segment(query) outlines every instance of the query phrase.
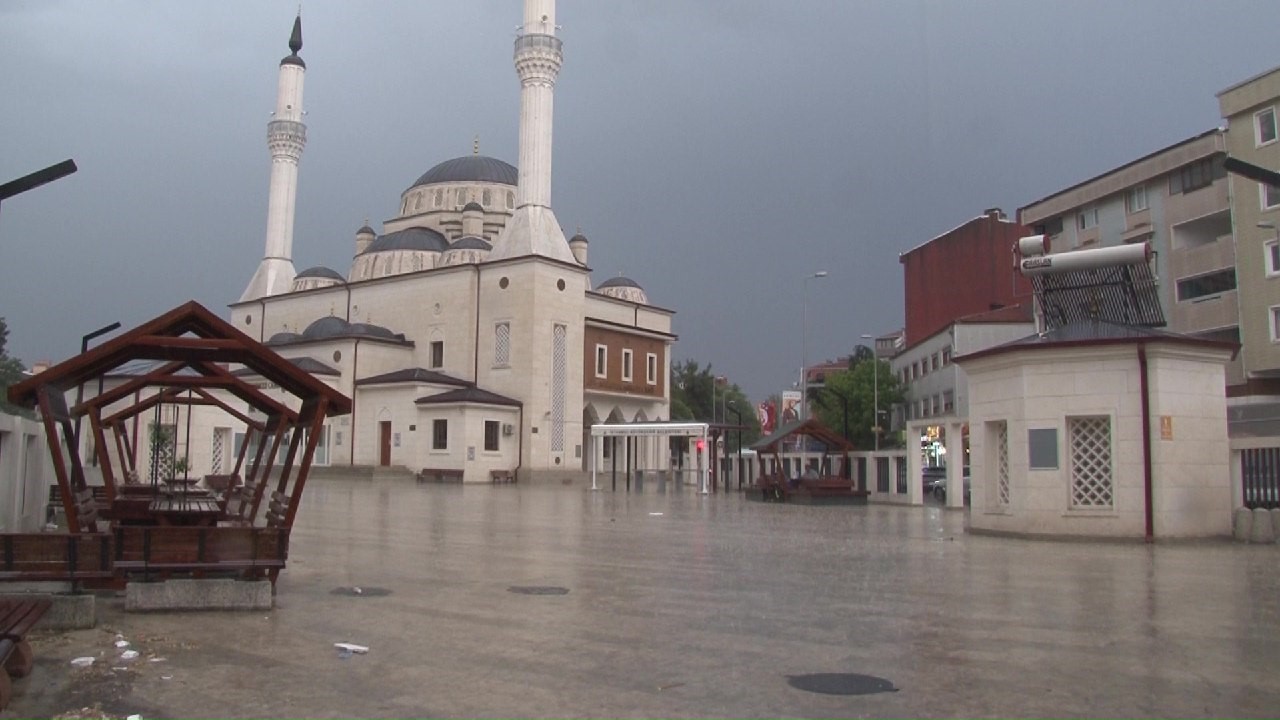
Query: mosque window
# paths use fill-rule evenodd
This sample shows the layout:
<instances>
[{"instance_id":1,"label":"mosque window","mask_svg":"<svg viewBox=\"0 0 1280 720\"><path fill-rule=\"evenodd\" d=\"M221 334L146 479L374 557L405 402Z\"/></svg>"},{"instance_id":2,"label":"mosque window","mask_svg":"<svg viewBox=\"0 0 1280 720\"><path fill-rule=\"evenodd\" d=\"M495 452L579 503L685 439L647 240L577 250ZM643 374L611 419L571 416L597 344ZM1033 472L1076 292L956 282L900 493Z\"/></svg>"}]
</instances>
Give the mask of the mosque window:
<instances>
[{"instance_id":1,"label":"mosque window","mask_svg":"<svg viewBox=\"0 0 1280 720\"><path fill-rule=\"evenodd\" d=\"M444 342L440 340L436 340L430 342L430 368L437 369L443 367L444 351Z\"/></svg>"},{"instance_id":2,"label":"mosque window","mask_svg":"<svg viewBox=\"0 0 1280 720\"><path fill-rule=\"evenodd\" d=\"M443 200L443 191L438 189L435 193L434 198L434 207L441 207Z\"/></svg>"},{"instance_id":3,"label":"mosque window","mask_svg":"<svg viewBox=\"0 0 1280 720\"><path fill-rule=\"evenodd\" d=\"M417 210L421 209L423 202L423 196L421 193L416 196L415 202L414 209Z\"/></svg>"},{"instance_id":4,"label":"mosque window","mask_svg":"<svg viewBox=\"0 0 1280 720\"><path fill-rule=\"evenodd\" d=\"M603 378L607 378L607 346L598 344L595 348L595 373L596 377Z\"/></svg>"},{"instance_id":5,"label":"mosque window","mask_svg":"<svg viewBox=\"0 0 1280 720\"><path fill-rule=\"evenodd\" d=\"M432 445L432 450L447 450L448 446L448 423L447 419L435 419L433 422Z\"/></svg>"},{"instance_id":6,"label":"mosque window","mask_svg":"<svg viewBox=\"0 0 1280 720\"><path fill-rule=\"evenodd\" d=\"M499 287L502 289L506 289L509 285L510 280L506 277L502 277L499 281Z\"/></svg>"},{"instance_id":7,"label":"mosque window","mask_svg":"<svg viewBox=\"0 0 1280 720\"><path fill-rule=\"evenodd\" d=\"M633 371L633 351L629 349L622 349L622 380L628 382L632 381Z\"/></svg>"},{"instance_id":8,"label":"mosque window","mask_svg":"<svg viewBox=\"0 0 1280 720\"><path fill-rule=\"evenodd\" d=\"M494 365L502 367L508 366L510 362L510 322L502 322L495 325L495 338Z\"/></svg>"},{"instance_id":9,"label":"mosque window","mask_svg":"<svg viewBox=\"0 0 1280 720\"><path fill-rule=\"evenodd\" d=\"M648 385L656 385L658 376L657 365L657 355L653 353L647 353L646 358L646 380Z\"/></svg>"},{"instance_id":10,"label":"mosque window","mask_svg":"<svg viewBox=\"0 0 1280 720\"><path fill-rule=\"evenodd\" d=\"M467 198L466 189L461 188L457 190L457 204L460 206L464 206L467 202Z\"/></svg>"},{"instance_id":11,"label":"mosque window","mask_svg":"<svg viewBox=\"0 0 1280 720\"><path fill-rule=\"evenodd\" d=\"M491 203L491 191L488 189L484 189L482 196L482 206L488 207Z\"/></svg>"},{"instance_id":12,"label":"mosque window","mask_svg":"<svg viewBox=\"0 0 1280 720\"><path fill-rule=\"evenodd\" d=\"M508 191L506 195L506 204L508 209L514 209L515 205L515 197L513 192Z\"/></svg>"},{"instance_id":13,"label":"mosque window","mask_svg":"<svg viewBox=\"0 0 1280 720\"><path fill-rule=\"evenodd\" d=\"M414 253L413 261L412 265L414 271L419 271L423 269L423 259L421 254Z\"/></svg>"}]
</instances>

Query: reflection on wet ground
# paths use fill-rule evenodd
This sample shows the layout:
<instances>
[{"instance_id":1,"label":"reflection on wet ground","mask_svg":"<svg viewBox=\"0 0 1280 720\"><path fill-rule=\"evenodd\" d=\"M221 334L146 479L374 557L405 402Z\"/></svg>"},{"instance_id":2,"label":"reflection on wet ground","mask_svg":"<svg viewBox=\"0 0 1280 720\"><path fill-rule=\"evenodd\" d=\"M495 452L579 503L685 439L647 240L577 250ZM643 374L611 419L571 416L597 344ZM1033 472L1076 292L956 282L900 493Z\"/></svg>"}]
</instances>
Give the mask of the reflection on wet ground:
<instances>
[{"instance_id":1,"label":"reflection on wet ground","mask_svg":"<svg viewBox=\"0 0 1280 720\"><path fill-rule=\"evenodd\" d=\"M1280 702L1275 662L1280 656L1280 549L1215 542L1161 545L1045 542L971 536L964 532L965 513L932 507L818 507L753 503L736 494L701 496L692 489L647 484L642 492L592 492L579 485L456 486L318 478L309 483L273 612L124 615L117 599L101 604L102 628L45 639L36 671L9 709L14 715L60 713L58 696L79 682L70 658L99 652L117 632L164 656L164 660L121 670L129 676L107 709L124 715L145 707L144 717L705 716L1273 716ZM369 652L335 651L334 643L355 643Z\"/></svg>"}]
</instances>

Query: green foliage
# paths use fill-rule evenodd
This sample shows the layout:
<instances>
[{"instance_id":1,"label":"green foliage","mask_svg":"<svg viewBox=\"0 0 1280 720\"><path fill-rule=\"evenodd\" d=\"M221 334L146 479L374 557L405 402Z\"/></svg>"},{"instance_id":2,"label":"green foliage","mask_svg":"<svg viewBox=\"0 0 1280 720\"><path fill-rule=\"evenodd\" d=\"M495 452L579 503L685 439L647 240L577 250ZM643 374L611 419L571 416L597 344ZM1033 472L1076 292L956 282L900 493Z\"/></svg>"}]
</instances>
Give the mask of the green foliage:
<instances>
[{"instance_id":1,"label":"green foliage","mask_svg":"<svg viewBox=\"0 0 1280 720\"><path fill-rule=\"evenodd\" d=\"M9 356L6 349L9 330L4 318L0 316L0 412L28 417L34 417L33 413L29 410L13 404L8 401L8 387L21 381L24 377L24 367L20 360Z\"/></svg>"},{"instance_id":2,"label":"green foliage","mask_svg":"<svg viewBox=\"0 0 1280 720\"><path fill-rule=\"evenodd\" d=\"M887 427L890 407L902 401L902 388L887 362L875 360L869 356L859 359L856 352L848 370L826 375L824 386L809 387L810 408L824 424L851 440L859 449L870 449L875 446L874 425L874 408L878 390L878 405L880 412L880 427ZM882 431L880 444L882 448L890 446L895 437ZM847 412L848 426L845 421Z\"/></svg>"},{"instance_id":3,"label":"green foliage","mask_svg":"<svg viewBox=\"0 0 1280 720\"><path fill-rule=\"evenodd\" d=\"M749 445L760 436L759 422L753 404L736 384L731 384L724 378L718 384L709 363L704 369L696 360L677 361L672 364L670 388L671 404L671 420L676 421L693 421L738 424L740 418L745 429L741 432L742 446ZM739 432L733 431L728 433L729 448L736 453Z\"/></svg>"}]
</instances>

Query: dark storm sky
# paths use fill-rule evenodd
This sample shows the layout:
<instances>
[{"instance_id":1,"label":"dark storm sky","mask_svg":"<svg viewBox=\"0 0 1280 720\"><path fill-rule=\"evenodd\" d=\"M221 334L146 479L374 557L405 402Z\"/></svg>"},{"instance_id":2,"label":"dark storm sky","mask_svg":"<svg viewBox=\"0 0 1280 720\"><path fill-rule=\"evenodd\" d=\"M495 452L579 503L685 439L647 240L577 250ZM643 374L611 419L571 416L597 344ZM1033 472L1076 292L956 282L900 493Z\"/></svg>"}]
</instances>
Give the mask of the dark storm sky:
<instances>
[{"instance_id":1,"label":"dark storm sky","mask_svg":"<svg viewBox=\"0 0 1280 720\"><path fill-rule=\"evenodd\" d=\"M654 304L677 310L675 358L709 362L757 400L794 382L804 354L811 362L848 353L863 333L880 334L903 323L900 254L992 207L1016 207L1220 124L1215 92L1277 64L1274 2L886 2L714 0L562 0L557 4L566 60L556 91L553 206L567 234L587 234L595 283L621 272L642 284ZM26 361L63 359L78 351L81 335L116 320L130 326L192 297L219 311L238 298L263 253L269 162L264 137L296 2L118 2L3 0L0 11L0 183L72 157L79 173L5 202L0 210L0 314L9 320L11 353ZM297 269L323 264L347 272L358 226L392 218L401 191L440 160L469 153L478 134L482 152L516 163L518 92L510 46L523 12L517 0L358 3L310 0L303 7L308 144L301 162L294 258ZM809 310L807 353L801 349L806 286ZM821 269L830 276L806 283L803 278Z\"/></svg>"}]
</instances>

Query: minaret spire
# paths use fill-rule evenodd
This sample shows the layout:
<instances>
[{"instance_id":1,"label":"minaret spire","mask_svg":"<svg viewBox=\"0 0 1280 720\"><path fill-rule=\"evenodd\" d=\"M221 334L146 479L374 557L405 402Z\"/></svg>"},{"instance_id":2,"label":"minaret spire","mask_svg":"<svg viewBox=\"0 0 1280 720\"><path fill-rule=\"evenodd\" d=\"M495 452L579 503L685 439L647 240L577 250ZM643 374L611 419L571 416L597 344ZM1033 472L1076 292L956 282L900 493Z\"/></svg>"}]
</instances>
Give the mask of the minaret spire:
<instances>
[{"instance_id":1,"label":"minaret spire","mask_svg":"<svg viewBox=\"0 0 1280 720\"><path fill-rule=\"evenodd\" d=\"M514 64L521 82L521 102L517 196L515 212L496 240L489 258L493 260L530 255L541 255L577 264L550 206L551 189L553 90L562 62L562 43L556 35L555 0L524 0L524 22L515 41Z\"/></svg>"},{"instance_id":2,"label":"minaret spire","mask_svg":"<svg viewBox=\"0 0 1280 720\"><path fill-rule=\"evenodd\" d=\"M302 47L300 12L295 20L289 41L290 54L280 61L276 109L268 126L268 146L272 159L269 190L267 226L264 257L241 297L241 302L288 292L296 274L291 258L297 193L298 165L306 140L306 128L303 122L303 86L306 64L297 54Z\"/></svg>"}]
</instances>

